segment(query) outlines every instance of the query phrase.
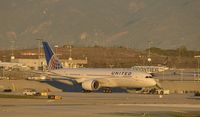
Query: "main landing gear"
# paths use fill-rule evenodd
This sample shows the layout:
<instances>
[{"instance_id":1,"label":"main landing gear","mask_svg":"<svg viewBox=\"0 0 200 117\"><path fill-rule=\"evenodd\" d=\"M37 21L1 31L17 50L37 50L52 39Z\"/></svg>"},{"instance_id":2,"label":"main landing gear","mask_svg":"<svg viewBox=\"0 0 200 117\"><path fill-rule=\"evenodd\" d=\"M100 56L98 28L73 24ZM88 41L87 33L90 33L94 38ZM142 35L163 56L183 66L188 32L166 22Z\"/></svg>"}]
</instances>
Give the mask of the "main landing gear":
<instances>
[{"instance_id":1,"label":"main landing gear","mask_svg":"<svg viewBox=\"0 0 200 117\"><path fill-rule=\"evenodd\" d=\"M103 88L103 93L112 93L112 90L109 88L105 88L104 90Z\"/></svg>"},{"instance_id":2,"label":"main landing gear","mask_svg":"<svg viewBox=\"0 0 200 117\"><path fill-rule=\"evenodd\" d=\"M109 88L104 88L103 91L103 93L112 93L112 90ZM82 92L85 93L91 93L93 91L87 90L82 89Z\"/></svg>"}]
</instances>

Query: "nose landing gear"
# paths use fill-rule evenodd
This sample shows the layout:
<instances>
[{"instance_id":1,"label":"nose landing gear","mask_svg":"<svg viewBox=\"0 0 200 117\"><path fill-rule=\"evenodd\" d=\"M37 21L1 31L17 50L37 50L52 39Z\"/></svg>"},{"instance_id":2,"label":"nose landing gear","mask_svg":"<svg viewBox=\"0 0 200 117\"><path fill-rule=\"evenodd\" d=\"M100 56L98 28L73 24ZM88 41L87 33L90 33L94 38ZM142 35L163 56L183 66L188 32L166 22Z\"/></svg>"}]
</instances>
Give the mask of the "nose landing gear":
<instances>
[{"instance_id":1,"label":"nose landing gear","mask_svg":"<svg viewBox=\"0 0 200 117\"><path fill-rule=\"evenodd\" d=\"M91 93L93 91L87 90L82 89L82 92L85 93Z\"/></svg>"}]
</instances>

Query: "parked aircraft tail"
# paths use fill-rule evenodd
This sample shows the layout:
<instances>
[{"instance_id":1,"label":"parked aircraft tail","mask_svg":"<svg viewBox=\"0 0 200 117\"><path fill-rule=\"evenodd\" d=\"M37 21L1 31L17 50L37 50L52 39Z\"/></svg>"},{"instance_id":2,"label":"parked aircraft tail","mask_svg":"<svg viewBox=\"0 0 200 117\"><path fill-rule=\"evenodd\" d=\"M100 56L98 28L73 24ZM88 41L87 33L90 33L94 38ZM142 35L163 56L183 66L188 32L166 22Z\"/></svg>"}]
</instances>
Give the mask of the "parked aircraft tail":
<instances>
[{"instance_id":1,"label":"parked aircraft tail","mask_svg":"<svg viewBox=\"0 0 200 117\"><path fill-rule=\"evenodd\" d=\"M50 47L48 43L49 42L42 42L44 51L45 52L45 56L48 67L48 70L52 70L59 69L63 68L63 67L60 61L57 57L53 51Z\"/></svg>"}]
</instances>

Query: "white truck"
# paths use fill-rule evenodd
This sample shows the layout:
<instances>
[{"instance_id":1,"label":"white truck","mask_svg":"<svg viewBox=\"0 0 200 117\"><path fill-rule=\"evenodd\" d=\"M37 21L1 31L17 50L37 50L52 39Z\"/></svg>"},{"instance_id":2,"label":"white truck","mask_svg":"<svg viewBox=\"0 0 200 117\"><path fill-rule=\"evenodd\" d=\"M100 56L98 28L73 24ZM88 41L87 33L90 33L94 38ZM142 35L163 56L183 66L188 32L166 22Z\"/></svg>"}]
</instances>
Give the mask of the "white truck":
<instances>
[{"instance_id":1,"label":"white truck","mask_svg":"<svg viewBox=\"0 0 200 117\"><path fill-rule=\"evenodd\" d=\"M39 92L34 89L27 89L23 91L23 95L32 96L39 96L41 94Z\"/></svg>"}]
</instances>

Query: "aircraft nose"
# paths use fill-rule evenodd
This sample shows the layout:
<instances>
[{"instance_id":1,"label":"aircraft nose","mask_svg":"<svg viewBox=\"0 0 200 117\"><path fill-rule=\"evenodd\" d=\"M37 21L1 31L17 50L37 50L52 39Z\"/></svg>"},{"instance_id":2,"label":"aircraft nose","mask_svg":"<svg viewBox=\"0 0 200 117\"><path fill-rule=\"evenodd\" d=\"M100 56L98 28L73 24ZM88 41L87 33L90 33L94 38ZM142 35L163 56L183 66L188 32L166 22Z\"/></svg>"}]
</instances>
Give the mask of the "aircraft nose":
<instances>
[{"instance_id":1,"label":"aircraft nose","mask_svg":"<svg viewBox=\"0 0 200 117\"><path fill-rule=\"evenodd\" d=\"M154 86L157 84L156 80L155 79L151 79L151 85Z\"/></svg>"}]
</instances>

